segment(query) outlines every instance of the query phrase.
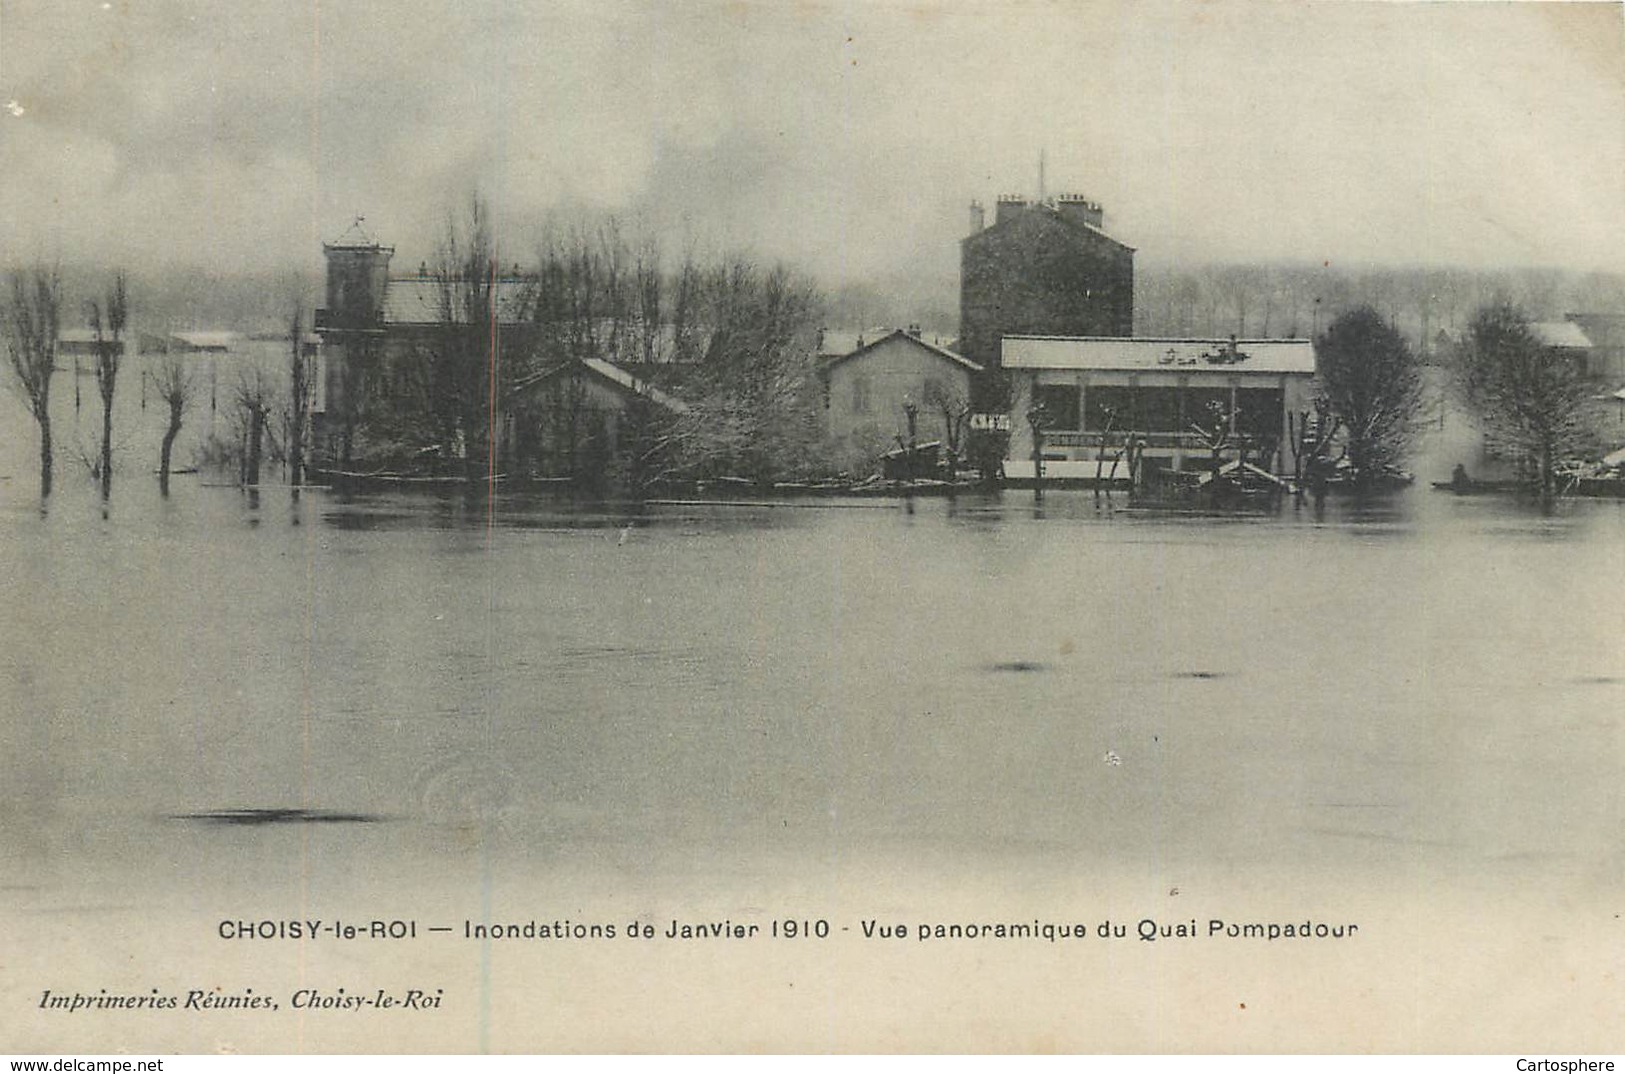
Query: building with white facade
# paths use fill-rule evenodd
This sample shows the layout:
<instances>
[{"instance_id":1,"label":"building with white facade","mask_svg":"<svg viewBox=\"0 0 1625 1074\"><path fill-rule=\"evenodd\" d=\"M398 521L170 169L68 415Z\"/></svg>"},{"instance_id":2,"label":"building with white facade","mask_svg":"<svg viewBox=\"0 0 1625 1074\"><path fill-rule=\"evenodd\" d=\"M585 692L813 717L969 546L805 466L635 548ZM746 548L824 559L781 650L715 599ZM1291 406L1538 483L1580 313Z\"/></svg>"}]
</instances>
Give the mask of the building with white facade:
<instances>
[{"instance_id":1,"label":"building with white facade","mask_svg":"<svg viewBox=\"0 0 1625 1074\"><path fill-rule=\"evenodd\" d=\"M1119 453L1131 432L1144 444L1142 466L1167 470L1204 469L1212 462L1209 435L1218 422L1228 435L1230 458L1244 452L1250 461L1281 474L1291 470L1289 416L1312 410L1315 349L1309 340L1121 338L1006 335L1002 344L1002 364L1011 379L1011 436L1006 465L1007 477L1033 477L1033 436L1028 414L1040 409L1046 477L1090 477L1102 452L1108 460Z\"/></svg>"}]
</instances>

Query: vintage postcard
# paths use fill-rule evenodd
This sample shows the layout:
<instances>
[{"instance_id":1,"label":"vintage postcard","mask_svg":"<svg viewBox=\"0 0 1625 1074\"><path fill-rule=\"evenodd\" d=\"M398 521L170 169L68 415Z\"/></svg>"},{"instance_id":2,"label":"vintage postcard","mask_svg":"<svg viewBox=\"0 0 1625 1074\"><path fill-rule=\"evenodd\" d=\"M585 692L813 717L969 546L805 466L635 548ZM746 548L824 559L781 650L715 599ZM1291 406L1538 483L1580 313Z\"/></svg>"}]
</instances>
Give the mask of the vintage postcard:
<instances>
[{"instance_id":1,"label":"vintage postcard","mask_svg":"<svg viewBox=\"0 0 1625 1074\"><path fill-rule=\"evenodd\" d=\"M944 2L449 3L0 0L4 396L0 457L0 1050L17 1056L192 1053L970 1052L1591 1054L1621 1049L1625 473L1625 29L1619 4Z\"/></svg>"}]
</instances>

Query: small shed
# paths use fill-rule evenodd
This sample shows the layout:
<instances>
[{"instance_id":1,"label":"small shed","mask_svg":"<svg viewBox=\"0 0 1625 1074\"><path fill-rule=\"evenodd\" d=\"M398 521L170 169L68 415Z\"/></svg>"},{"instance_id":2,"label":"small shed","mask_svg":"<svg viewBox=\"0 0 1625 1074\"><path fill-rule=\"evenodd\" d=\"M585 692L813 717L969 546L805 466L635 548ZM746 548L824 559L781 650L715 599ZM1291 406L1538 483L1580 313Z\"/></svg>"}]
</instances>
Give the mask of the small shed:
<instances>
[{"instance_id":1,"label":"small shed","mask_svg":"<svg viewBox=\"0 0 1625 1074\"><path fill-rule=\"evenodd\" d=\"M112 345L117 353L122 355L126 349L124 339L115 341L107 337L99 342L95 332L90 329L69 329L59 330L57 345L57 355L65 357L86 357L93 358L100 353L100 345Z\"/></svg>"},{"instance_id":2,"label":"small shed","mask_svg":"<svg viewBox=\"0 0 1625 1074\"><path fill-rule=\"evenodd\" d=\"M689 405L620 367L600 358L561 362L515 382L509 390L504 430L504 455L521 470L537 476L598 480L609 471L625 463L641 428L656 416L688 414Z\"/></svg>"}]
</instances>

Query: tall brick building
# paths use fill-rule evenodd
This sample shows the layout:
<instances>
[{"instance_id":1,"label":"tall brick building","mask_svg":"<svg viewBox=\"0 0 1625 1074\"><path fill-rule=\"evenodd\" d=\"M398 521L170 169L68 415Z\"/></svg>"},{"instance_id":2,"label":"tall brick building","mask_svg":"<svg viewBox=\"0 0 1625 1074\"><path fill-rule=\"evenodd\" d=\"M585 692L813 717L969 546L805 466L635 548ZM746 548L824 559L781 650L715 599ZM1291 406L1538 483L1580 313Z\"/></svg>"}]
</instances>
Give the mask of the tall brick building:
<instances>
[{"instance_id":1,"label":"tall brick building","mask_svg":"<svg viewBox=\"0 0 1625 1074\"><path fill-rule=\"evenodd\" d=\"M999 197L994 222L985 228L980 204L972 204L971 233L961 242L961 291L959 353L990 370L1000 368L1000 339L1008 334L1110 337L1127 337L1133 334L1133 248L1105 234L1101 206L1078 195L1064 195L1034 203L1013 195Z\"/></svg>"}]
</instances>

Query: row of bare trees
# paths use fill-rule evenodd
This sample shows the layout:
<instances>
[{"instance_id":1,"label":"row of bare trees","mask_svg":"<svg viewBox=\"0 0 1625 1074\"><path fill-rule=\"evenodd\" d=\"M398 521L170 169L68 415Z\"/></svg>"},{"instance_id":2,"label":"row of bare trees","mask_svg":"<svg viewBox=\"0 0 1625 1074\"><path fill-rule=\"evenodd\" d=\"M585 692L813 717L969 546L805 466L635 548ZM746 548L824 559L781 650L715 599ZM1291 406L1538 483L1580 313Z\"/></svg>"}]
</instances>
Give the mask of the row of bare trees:
<instances>
[{"instance_id":1,"label":"row of bare trees","mask_svg":"<svg viewBox=\"0 0 1625 1074\"><path fill-rule=\"evenodd\" d=\"M50 496L54 477L54 446L50 407L51 391L61 330L62 285L59 272L53 267L38 266L10 271L3 315L5 341L11 384L38 424L41 496ZM94 347L94 373L102 405L102 426L98 458L91 464L104 500L110 496L112 472L113 410L118 376L125 348L129 309L126 276L116 271L104 296L87 302L85 312Z\"/></svg>"},{"instance_id":2,"label":"row of bare trees","mask_svg":"<svg viewBox=\"0 0 1625 1074\"><path fill-rule=\"evenodd\" d=\"M440 458L459 460L464 475L473 481L507 468L565 470L575 477L622 479L636 487L723 474L764 480L803 468L817 455L822 399L814 364L822 297L809 280L784 266L762 267L744 256L703 260L692 251L672 265L653 237L629 238L614 219L547 234L532 268L500 268L497 238L485 206L477 198L464 215L448 223L434 265L423 269L434 290L437 321L404 356L381 354L347 365L346 410L337 416L342 457L360 464L368 453L398 456L437 446ZM608 367L633 377L633 399L612 416L598 410L587 384ZM600 442L611 424L618 432L613 453ZM546 381L546 394L517 388Z\"/></svg>"},{"instance_id":3,"label":"row of bare trees","mask_svg":"<svg viewBox=\"0 0 1625 1074\"><path fill-rule=\"evenodd\" d=\"M1400 331L1423 358L1433 358L1434 338L1443 329L1451 339L1466 335L1477 310L1504 300L1534 319L1558 319L1570 312L1602 312L1619 309L1625 302L1625 276L1600 272L1572 272L1554 268L1473 269L1456 267L1346 266L1324 263L1261 262L1139 266L1136 271L1135 324L1137 334L1152 336L1316 337L1345 313L1367 306L1390 326Z\"/></svg>"},{"instance_id":4,"label":"row of bare trees","mask_svg":"<svg viewBox=\"0 0 1625 1074\"><path fill-rule=\"evenodd\" d=\"M729 474L760 480L792 472L816 454L821 398L812 366L822 297L808 279L782 265L763 267L742 256L703 260L690 249L676 266L669 266L659 242L649 235L630 239L615 220L555 233L544 241L526 304L535 342L524 359L532 369L596 358L634 372L642 386L682 398L681 410L646 405L632 407L626 477L638 486L680 478Z\"/></svg>"},{"instance_id":5,"label":"row of bare trees","mask_svg":"<svg viewBox=\"0 0 1625 1074\"><path fill-rule=\"evenodd\" d=\"M38 426L41 496L49 497L54 483L55 446L51 410L51 391L63 326L63 290L60 273L52 266L13 269L8 273L3 305L0 309L10 383ZM130 301L126 273L116 270L103 294L85 303L84 313L93 352L93 370L102 407L101 431L94 455L85 459L105 502L110 497L114 470L114 412L120 374L129 345ZM197 392L193 371L179 354L165 354L151 371L151 382L165 411L167 424L161 441L158 474L161 493L168 496L174 446ZM300 446L305 442L313 390L311 363L302 346L302 322L296 305L290 332L291 350L289 417L290 464L296 486L301 479L303 462ZM242 377L233 399L249 430L245 481L257 482L260 450L268 416L276 406L281 391L272 381L256 372Z\"/></svg>"}]
</instances>

